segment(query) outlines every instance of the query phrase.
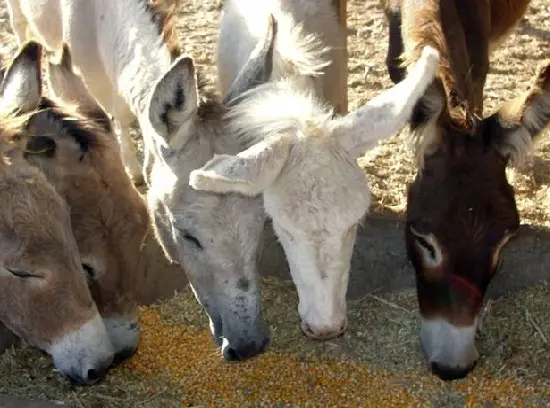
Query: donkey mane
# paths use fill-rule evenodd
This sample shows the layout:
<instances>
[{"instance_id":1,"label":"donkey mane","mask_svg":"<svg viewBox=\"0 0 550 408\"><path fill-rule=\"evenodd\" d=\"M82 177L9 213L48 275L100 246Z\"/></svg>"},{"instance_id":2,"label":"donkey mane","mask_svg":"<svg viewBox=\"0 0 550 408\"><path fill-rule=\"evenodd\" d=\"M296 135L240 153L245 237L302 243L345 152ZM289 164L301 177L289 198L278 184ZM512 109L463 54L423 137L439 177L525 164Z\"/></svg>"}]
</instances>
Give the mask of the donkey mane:
<instances>
[{"instance_id":1,"label":"donkey mane","mask_svg":"<svg viewBox=\"0 0 550 408\"><path fill-rule=\"evenodd\" d=\"M475 113L480 108L483 101L476 101L470 68L471 62L464 36L461 30L457 30L452 25L456 23L450 19L456 17L454 2L442 2L435 0L427 0L423 8L414 12L415 26L410 28L408 41L414 44L415 48L404 57L403 66L409 65L418 59L424 46L431 45L441 54L440 63L436 81L440 83L443 91L441 101L444 105L449 120L452 126L470 132L477 127L482 118ZM450 48L449 44L454 44Z\"/></svg>"},{"instance_id":2,"label":"donkey mane","mask_svg":"<svg viewBox=\"0 0 550 408\"><path fill-rule=\"evenodd\" d=\"M142 3L145 9L150 16L152 21L157 28L159 36L162 36L163 41L168 49L172 59L174 60L181 55L182 51L177 38L176 28L177 16L177 10L182 0L138 0L138 2Z\"/></svg>"},{"instance_id":3,"label":"donkey mane","mask_svg":"<svg viewBox=\"0 0 550 408\"><path fill-rule=\"evenodd\" d=\"M262 84L244 93L239 97L240 101L227 112L225 117L229 119L229 128L236 133L245 145L253 144L272 136L286 133L297 134L311 134L312 129L318 130L312 134L318 135L323 133L322 129L329 125L333 116L332 110L326 105L321 103L308 91L301 90L293 84L294 80L289 78L284 80Z\"/></svg>"},{"instance_id":4,"label":"donkey mane","mask_svg":"<svg viewBox=\"0 0 550 408\"><path fill-rule=\"evenodd\" d=\"M198 102L197 117L199 121L209 121L213 119L221 119L227 110L221 101L221 99L217 92L208 89L208 82L203 72L197 67L195 67L196 71L196 83L199 100Z\"/></svg>"}]
</instances>

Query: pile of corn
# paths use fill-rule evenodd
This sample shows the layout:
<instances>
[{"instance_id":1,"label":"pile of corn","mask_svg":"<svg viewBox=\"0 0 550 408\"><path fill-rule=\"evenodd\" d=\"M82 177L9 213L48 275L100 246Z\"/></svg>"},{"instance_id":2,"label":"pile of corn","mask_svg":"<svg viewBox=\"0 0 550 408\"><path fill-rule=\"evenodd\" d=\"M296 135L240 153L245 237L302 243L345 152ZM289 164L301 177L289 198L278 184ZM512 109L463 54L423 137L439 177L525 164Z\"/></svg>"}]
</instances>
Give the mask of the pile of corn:
<instances>
[{"instance_id":1,"label":"pile of corn","mask_svg":"<svg viewBox=\"0 0 550 408\"><path fill-rule=\"evenodd\" d=\"M181 387L187 399L181 403L185 406L262 406L385 407L401 407L428 406L439 401L439 406L449 406L446 402L440 400L442 396L462 401L467 407L509 407L542 406L542 401L550 399L550 389L535 385L521 385L517 380L504 378L492 379L480 367L466 380L444 383L425 371L411 371L405 372L374 370L363 364L300 358L296 356L268 352L249 361L232 364L223 361L207 331L192 329L188 326L163 322L156 307L141 308L142 340L138 353L124 365L126 369L151 378L161 374L170 376L173 387Z\"/></svg>"}]
</instances>

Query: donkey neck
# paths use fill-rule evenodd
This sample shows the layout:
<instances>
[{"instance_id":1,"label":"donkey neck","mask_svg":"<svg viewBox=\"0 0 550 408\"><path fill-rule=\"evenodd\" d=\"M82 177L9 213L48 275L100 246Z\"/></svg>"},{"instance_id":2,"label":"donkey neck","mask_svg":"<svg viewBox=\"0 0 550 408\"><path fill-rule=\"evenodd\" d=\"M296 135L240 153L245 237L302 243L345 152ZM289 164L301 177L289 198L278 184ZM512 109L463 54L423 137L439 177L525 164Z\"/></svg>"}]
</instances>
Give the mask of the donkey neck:
<instances>
[{"instance_id":1,"label":"donkey neck","mask_svg":"<svg viewBox=\"0 0 550 408\"><path fill-rule=\"evenodd\" d=\"M107 30L104 44L110 44L110 50L106 50L111 54L110 60L114 62L112 68L113 79L118 91L122 96L134 114L138 117L145 112L147 101L154 83L170 68L172 57L168 48L150 10L146 6L147 0L123 0L118 2L116 6L106 5L103 17L107 27L117 28L111 30Z\"/></svg>"}]
</instances>

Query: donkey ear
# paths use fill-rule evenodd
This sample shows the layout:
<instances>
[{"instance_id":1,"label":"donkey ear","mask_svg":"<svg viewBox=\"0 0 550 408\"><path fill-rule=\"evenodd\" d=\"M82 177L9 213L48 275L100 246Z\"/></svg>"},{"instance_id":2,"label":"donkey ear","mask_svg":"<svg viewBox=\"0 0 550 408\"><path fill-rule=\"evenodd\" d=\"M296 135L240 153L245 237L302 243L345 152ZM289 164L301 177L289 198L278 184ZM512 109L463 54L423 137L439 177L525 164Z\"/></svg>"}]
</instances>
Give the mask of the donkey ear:
<instances>
[{"instance_id":1,"label":"donkey ear","mask_svg":"<svg viewBox=\"0 0 550 408\"><path fill-rule=\"evenodd\" d=\"M62 53L60 58L56 61L49 61L47 65L47 88L53 97L62 101L76 106L77 110L89 119L101 127L108 133L113 132L111 119L105 110L92 95L78 71L73 67L71 53L68 43L63 43Z\"/></svg>"},{"instance_id":2,"label":"donkey ear","mask_svg":"<svg viewBox=\"0 0 550 408\"><path fill-rule=\"evenodd\" d=\"M156 83L153 87L153 91L147 109L150 122L155 132L164 138L166 142L175 147L181 146L183 142L175 140L175 135L180 127L196 113L198 104L198 94L196 74L192 58L184 56L176 60L168 70Z\"/></svg>"},{"instance_id":3,"label":"donkey ear","mask_svg":"<svg viewBox=\"0 0 550 408\"><path fill-rule=\"evenodd\" d=\"M502 156L508 159L511 165L520 166L524 163L533 146L533 142L550 123L550 60L547 60L540 68L532 83L530 89L524 94L506 103L498 112L493 115L492 119L497 121L500 127L497 138L493 141L497 149Z\"/></svg>"},{"instance_id":4,"label":"donkey ear","mask_svg":"<svg viewBox=\"0 0 550 408\"><path fill-rule=\"evenodd\" d=\"M227 105L231 105L236 99L245 92L255 87L268 81L271 75L273 67L273 59L274 43L277 32L277 22L271 13L268 20L267 29L264 38L257 45L251 54L246 64L245 64L227 92L222 102Z\"/></svg>"},{"instance_id":5,"label":"donkey ear","mask_svg":"<svg viewBox=\"0 0 550 408\"><path fill-rule=\"evenodd\" d=\"M34 41L30 41L22 45L5 74L3 82L0 88L0 112L5 113L25 113L35 109L38 107L42 93L41 62L42 50L42 45Z\"/></svg>"},{"instance_id":6,"label":"donkey ear","mask_svg":"<svg viewBox=\"0 0 550 408\"><path fill-rule=\"evenodd\" d=\"M236 192L250 196L255 196L263 192L265 188L272 184L279 175L287 159L291 144L289 139L285 137L275 137L262 141L235 156L225 155L217 155L202 167L191 172L189 185L197 190L206 190L221 193Z\"/></svg>"},{"instance_id":7,"label":"donkey ear","mask_svg":"<svg viewBox=\"0 0 550 408\"><path fill-rule=\"evenodd\" d=\"M439 53L434 49L428 46L424 48L420 58L404 80L372 99L364 106L346 116L337 127L337 131L340 136L342 146L355 157L359 157L377 142L394 134L402 128L410 119L415 106L432 82L439 65Z\"/></svg>"}]
</instances>

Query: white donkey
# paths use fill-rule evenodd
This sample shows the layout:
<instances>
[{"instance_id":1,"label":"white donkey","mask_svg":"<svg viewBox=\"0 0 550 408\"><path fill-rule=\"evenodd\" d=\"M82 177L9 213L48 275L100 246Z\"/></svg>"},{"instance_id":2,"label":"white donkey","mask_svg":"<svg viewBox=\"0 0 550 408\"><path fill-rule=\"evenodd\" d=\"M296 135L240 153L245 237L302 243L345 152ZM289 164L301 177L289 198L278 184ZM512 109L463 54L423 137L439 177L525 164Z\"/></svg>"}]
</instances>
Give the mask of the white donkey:
<instances>
[{"instance_id":1,"label":"white donkey","mask_svg":"<svg viewBox=\"0 0 550 408\"><path fill-rule=\"evenodd\" d=\"M318 103L317 98L308 93L297 89L295 78L271 82L256 87L240 96L241 101L225 116L230 120L230 129L246 140L253 140L250 148L236 155L217 155L203 167L192 172L190 184L196 189L213 191L221 193L236 192L249 196L263 195L266 212L272 219L275 232L283 246L299 296L299 309L303 331L312 338L329 338L342 332L347 328L346 307L346 295L350 263L358 225L370 207L370 193L364 173L358 166L356 160L379 141L397 132L407 121L415 104L431 82L438 65L438 53L430 48L426 48L420 61L404 81L376 97L364 106L342 118L332 118L332 112Z\"/></svg>"},{"instance_id":2,"label":"white donkey","mask_svg":"<svg viewBox=\"0 0 550 408\"><path fill-rule=\"evenodd\" d=\"M264 37L266 19L271 13L277 22L278 30L274 46L273 65L271 80L277 80L290 76L296 77L294 85L304 89L313 90L315 96L329 103L337 113L345 114L344 101L347 77L345 73L347 53L345 46L344 28L340 25L336 11L331 0L225 0L220 23L220 33L217 52L217 62L219 85L222 95L227 92L259 41ZM317 57L315 47L319 41L325 46L321 50L325 62L319 69L311 70Z\"/></svg>"}]
</instances>

